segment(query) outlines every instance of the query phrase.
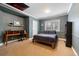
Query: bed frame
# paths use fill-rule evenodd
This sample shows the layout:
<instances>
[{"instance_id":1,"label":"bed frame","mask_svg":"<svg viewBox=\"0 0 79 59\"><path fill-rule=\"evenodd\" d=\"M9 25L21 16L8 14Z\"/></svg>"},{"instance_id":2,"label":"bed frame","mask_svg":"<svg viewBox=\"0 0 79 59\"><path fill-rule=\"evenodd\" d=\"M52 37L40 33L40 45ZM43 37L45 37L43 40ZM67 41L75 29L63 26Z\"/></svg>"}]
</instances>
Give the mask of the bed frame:
<instances>
[{"instance_id":1,"label":"bed frame","mask_svg":"<svg viewBox=\"0 0 79 59\"><path fill-rule=\"evenodd\" d=\"M39 33L48 34L53 34L51 35L56 34L55 38L47 37L40 36L34 35L33 38L33 43L36 42L40 42L44 43L49 44L51 45L53 49L57 46L58 38L56 31L44 31ZM47 42L46 40L47 38Z\"/></svg>"}]
</instances>

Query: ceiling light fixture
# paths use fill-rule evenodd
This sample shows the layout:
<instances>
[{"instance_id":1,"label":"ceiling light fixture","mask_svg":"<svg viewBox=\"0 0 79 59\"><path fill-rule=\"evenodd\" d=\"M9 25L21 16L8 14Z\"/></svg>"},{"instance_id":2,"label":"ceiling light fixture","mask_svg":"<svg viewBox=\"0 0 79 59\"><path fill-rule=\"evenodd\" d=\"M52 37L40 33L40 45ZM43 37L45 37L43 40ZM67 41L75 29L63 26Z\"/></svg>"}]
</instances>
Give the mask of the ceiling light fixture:
<instances>
[{"instance_id":1,"label":"ceiling light fixture","mask_svg":"<svg viewBox=\"0 0 79 59\"><path fill-rule=\"evenodd\" d=\"M45 13L50 13L50 11L51 10L47 9L46 8Z\"/></svg>"}]
</instances>

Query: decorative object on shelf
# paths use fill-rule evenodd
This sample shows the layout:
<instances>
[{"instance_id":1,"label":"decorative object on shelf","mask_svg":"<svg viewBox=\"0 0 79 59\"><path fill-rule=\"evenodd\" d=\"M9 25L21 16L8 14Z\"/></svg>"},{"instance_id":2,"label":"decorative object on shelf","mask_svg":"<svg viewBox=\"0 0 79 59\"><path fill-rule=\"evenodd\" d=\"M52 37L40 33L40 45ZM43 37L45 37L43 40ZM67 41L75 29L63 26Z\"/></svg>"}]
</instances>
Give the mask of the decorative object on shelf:
<instances>
[{"instance_id":1,"label":"decorative object on shelf","mask_svg":"<svg viewBox=\"0 0 79 59\"><path fill-rule=\"evenodd\" d=\"M20 26L20 22L18 21L14 21L14 24L12 25L16 26Z\"/></svg>"},{"instance_id":2,"label":"decorative object on shelf","mask_svg":"<svg viewBox=\"0 0 79 59\"><path fill-rule=\"evenodd\" d=\"M18 21L14 21L13 26L14 27L23 27L25 25L23 25Z\"/></svg>"},{"instance_id":3,"label":"decorative object on shelf","mask_svg":"<svg viewBox=\"0 0 79 59\"><path fill-rule=\"evenodd\" d=\"M13 23L9 23L8 26L13 26Z\"/></svg>"}]
</instances>

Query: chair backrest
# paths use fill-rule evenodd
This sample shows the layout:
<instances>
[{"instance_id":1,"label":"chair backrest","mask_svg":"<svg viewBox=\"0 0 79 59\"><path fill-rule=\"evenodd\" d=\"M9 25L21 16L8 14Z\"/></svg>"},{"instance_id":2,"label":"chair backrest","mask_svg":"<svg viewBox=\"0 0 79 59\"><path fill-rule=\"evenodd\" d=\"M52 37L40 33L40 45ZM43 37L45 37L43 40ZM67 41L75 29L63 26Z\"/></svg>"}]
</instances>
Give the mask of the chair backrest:
<instances>
[{"instance_id":1,"label":"chair backrest","mask_svg":"<svg viewBox=\"0 0 79 59\"><path fill-rule=\"evenodd\" d=\"M24 30L20 31L20 35L24 36L22 35L24 35L24 31L22 31Z\"/></svg>"}]
</instances>

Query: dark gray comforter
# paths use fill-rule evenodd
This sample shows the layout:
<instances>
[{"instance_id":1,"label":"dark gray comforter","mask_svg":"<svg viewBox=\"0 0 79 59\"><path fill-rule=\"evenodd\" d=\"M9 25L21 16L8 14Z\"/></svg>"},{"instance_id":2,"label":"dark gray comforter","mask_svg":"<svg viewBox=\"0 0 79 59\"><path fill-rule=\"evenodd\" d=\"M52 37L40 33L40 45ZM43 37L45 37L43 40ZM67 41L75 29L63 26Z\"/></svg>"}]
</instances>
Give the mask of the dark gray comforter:
<instances>
[{"instance_id":1,"label":"dark gray comforter","mask_svg":"<svg viewBox=\"0 0 79 59\"><path fill-rule=\"evenodd\" d=\"M33 36L33 42L37 41L40 42L51 44L53 48L55 48L58 40L58 36L57 36L56 32L52 31L53 32L45 31L47 32L43 32L39 34Z\"/></svg>"},{"instance_id":2,"label":"dark gray comforter","mask_svg":"<svg viewBox=\"0 0 79 59\"><path fill-rule=\"evenodd\" d=\"M36 34L38 35L34 35L34 39L45 42L50 43L55 41L56 39L56 34Z\"/></svg>"}]
</instances>

